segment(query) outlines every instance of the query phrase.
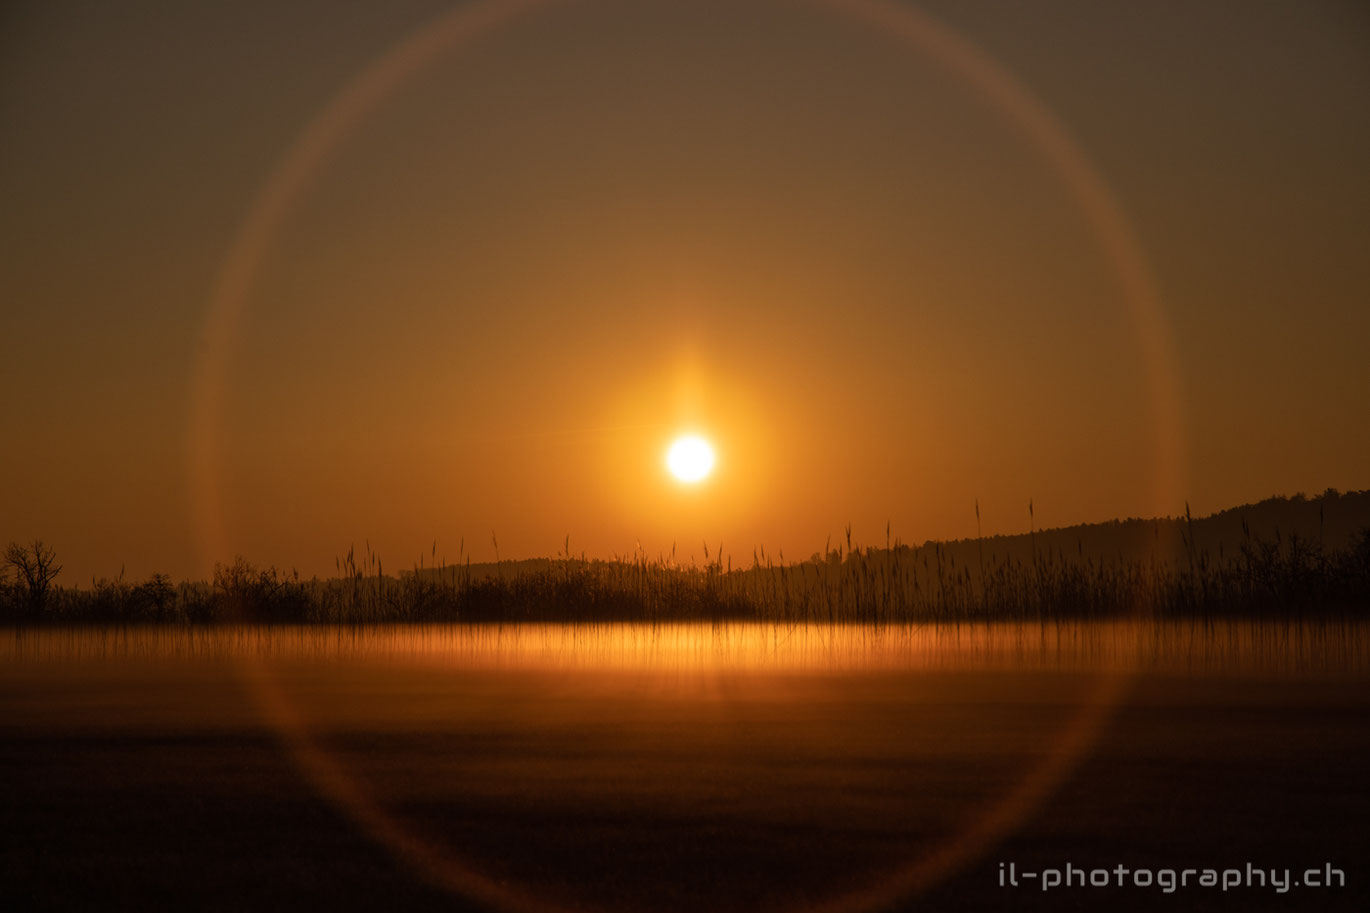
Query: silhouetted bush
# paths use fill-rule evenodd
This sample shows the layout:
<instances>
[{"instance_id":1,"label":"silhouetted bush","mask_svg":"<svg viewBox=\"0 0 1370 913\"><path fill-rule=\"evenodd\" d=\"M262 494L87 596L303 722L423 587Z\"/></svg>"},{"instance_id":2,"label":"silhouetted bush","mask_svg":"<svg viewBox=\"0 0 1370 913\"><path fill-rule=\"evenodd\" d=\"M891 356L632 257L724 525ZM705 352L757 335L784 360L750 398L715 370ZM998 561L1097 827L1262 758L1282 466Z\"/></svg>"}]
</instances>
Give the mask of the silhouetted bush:
<instances>
[{"instance_id":1,"label":"silhouetted bush","mask_svg":"<svg viewBox=\"0 0 1370 913\"><path fill-rule=\"evenodd\" d=\"M122 577L112 581L103 579L94 583L83 606L72 605L69 599L63 615L83 615L95 621L128 623L149 622L169 622L183 620L184 615L177 599L178 594L169 577L162 574L155 574L146 581L136 584L126 583Z\"/></svg>"},{"instance_id":2,"label":"silhouetted bush","mask_svg":"<svg viewBox=\"0 0 1370 913\"><path fill-rule=\"evenodd\" d=\"M301 582L297 574L287 577L272 567L260 571L239 555L231 565L216 564L213 582L214 597L213 612L216 620L242 622L277 623L300 623L310 620L311 598L306 585Z\"/></svg>"}]
</instances>

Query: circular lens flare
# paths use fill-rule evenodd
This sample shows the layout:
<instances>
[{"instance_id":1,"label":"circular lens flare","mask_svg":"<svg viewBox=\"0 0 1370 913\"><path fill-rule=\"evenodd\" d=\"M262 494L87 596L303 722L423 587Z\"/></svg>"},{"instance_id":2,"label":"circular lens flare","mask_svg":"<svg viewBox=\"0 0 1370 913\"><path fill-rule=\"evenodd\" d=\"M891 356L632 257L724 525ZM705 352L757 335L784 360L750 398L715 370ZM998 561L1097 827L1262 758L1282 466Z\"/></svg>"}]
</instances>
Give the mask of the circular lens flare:
<instances>
[{"instance_id":1,"label":"circular lens flare","mask_svg":"<svg viewBox=\"0 0 1370 913\"><path fill-rule=\"evenodd\" d=\"M691 483L699 482L709 475L714 465L715 459L714 452L708 441L696 435L689 435L678 438L669 448L666 459L667 466L673 476L682 482Z\"/></svg>"},{"instance_id":2,"label":"circular lens flare","mask_svg":"<svg viewBox=\"0 0 1370 913\"><path fill-rule=\"evenodd\" d=\"M188 420L190 473L198 545L205 564L227 552L219 482L224 397L241 315L265 253L322 163L373 110L434 59L521 15L554 5L550 0L480 0L453 8L403 40L342 88L293 140L261 185L219 268L204 320L205 353L198 359ZM1146 361L1156 433L1156 513L1168 512L1180 501L1183 440L1179 420L1180 392L1171 327L1137 237L1104 177L1051 111L995 59L925 13L894 0L821 0L821 5L876 26L975 90L1051 164L1091 227L1122 286ZM1087 753L1137 667L1134 656L1107 676L1096 697L1068 722L1053 751L1039 761L1007 795L884 882L808 907L809 913L848 913L894 906L961 871L1022 825ZM410 833L327 752L283 694L273 676L262 669L254 692L274 729L288 741L293 758L315 786L364 831L433 883L502 909L524 913L548 913L562 908L469 868L466 862Z\"/></svg>"}]
</instances>

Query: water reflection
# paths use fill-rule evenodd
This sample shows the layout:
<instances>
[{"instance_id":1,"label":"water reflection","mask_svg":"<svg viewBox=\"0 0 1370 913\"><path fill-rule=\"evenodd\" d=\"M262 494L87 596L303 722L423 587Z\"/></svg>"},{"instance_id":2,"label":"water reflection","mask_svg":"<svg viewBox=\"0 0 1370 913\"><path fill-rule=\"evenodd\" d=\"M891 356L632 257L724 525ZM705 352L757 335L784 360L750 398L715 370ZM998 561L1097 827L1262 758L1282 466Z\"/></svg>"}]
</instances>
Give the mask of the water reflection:
<instances>
[{"instance_id":1,"label":"water reflection","mask_svg":"<svg viewBox=\"0 0 1370 913\"><path fill-rule=\"evenodd\" d=\"M137 812L147 849L180 845L202 803L254 810L233 840L256 841L261 820L289 832L291 847L332 846L312 813L278 814L316 795L422 883L504 910L886 910L954 878L989 887L989 850L1036 827L1051 840L1056 821L1085 822L1083 834L1144 833L1143 847L1175 839L1171 808L1218 809L1186 820L1192 854L1228 840L1225 820L1271 782L1302 771L1306 790L1271 800L1291 857L1327 820L1357 827L1362 817L1334 814L1362 780L1370 625L1198 623L915 625L465 625L354 627L165 627L24 629L0 635L0 744L20 756L22 814L28 822L106 817L109 809L170 809L169 825ZM326 852L308 850L302 872L334 871ZM1339 831L1318 846L1327 860L1355 841ZM217 864L212 851L194 856L193 867ZM1087 854L1093 837L1069 848Z\"/></svg>"},{"instance_id":2,"label":"water reflection","mask_svg":"<svg viewBox=\"0 0 1370 913\"><path fill-rule=\"evenodd\" d=\"M1343 622L1116 622L858 626L815 624L604 624L158 627L16 629L0 641L0 663L124 662L344 661L418 663L469 669L487 669L832 672L950 670L1086 671L1122 668L1172 674L1287 676L1364 676L1370 669L1370 624Z\"/></svg>"}]
</instances>

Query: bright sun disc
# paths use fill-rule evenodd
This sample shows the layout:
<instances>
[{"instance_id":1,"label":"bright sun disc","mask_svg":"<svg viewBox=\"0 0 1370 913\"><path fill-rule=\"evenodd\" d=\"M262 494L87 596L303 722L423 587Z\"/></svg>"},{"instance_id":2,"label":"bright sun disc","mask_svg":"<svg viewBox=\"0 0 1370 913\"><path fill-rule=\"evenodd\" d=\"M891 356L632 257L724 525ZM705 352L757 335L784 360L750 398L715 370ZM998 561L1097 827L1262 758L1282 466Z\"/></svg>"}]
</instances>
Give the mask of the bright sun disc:
<instances>
[{"instance_id":1,"label":"bright sun disc","mask_svg":"<svg viewBox=\"0 0 1370 913\"><path fill-rule=\"evenodd\" d=\"M692 435L679 438L670 447L666 459L669 470L680 481L692 483L700 481L709 474L714 464L714 452L709 443L701 437Z\"/></svg>"}]
</instances>

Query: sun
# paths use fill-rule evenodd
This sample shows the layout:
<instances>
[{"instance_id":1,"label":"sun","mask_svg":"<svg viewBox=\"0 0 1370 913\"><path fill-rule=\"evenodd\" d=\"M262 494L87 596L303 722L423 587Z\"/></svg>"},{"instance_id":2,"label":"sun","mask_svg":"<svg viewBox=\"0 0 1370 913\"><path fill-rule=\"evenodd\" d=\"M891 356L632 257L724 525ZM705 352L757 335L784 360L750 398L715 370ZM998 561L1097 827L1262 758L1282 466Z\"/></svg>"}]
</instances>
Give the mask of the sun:
<instances>
[{"instance_id":1,"label":"sun","mask_svg":"<svg viewBox=\"0 0 1370 913\"><path fill-rule=\"evenodd\" d=\"M708 441L697 435L688 435L677 438L671 445L666 456L666 464L671 473L679 480L686 483L696 483L707 477L713 469L715 458L713 449Z\"/></svg>"}]
</instances>

